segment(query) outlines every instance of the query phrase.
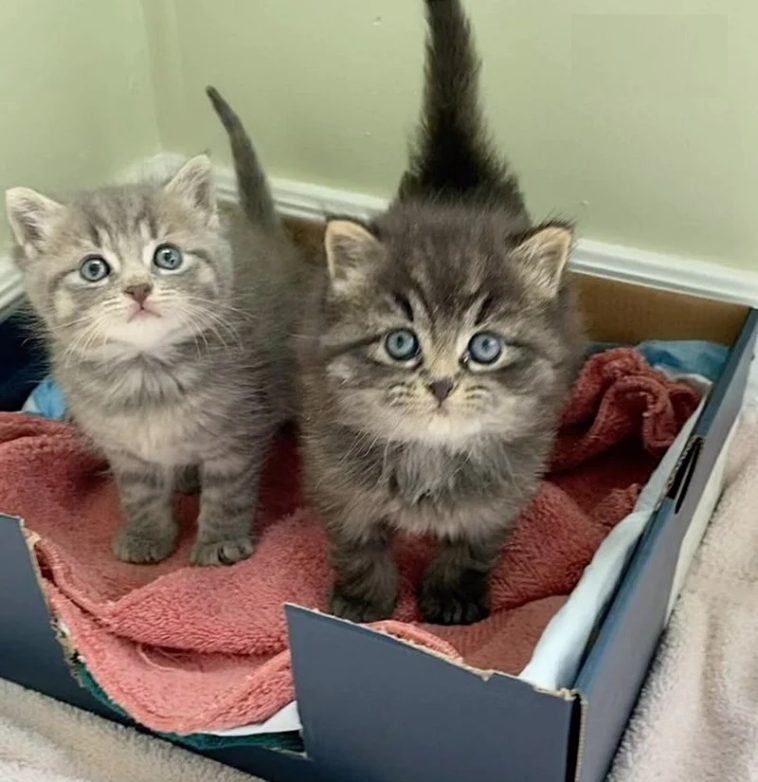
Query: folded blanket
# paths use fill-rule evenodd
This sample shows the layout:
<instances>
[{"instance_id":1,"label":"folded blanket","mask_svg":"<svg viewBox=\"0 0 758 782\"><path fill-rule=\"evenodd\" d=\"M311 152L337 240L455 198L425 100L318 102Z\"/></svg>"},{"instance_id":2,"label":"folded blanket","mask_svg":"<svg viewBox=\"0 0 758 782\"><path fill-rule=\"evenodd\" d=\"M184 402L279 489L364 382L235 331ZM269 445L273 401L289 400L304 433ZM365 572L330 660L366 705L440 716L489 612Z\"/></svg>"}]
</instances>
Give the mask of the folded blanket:
<instances>
[{"instance_id":1,"label":"folded blanket","mask_svg":"<svg viewBox=\"0 0 758 782\"><path fill-rule=\"evenodd\" d=\"M610 780L614 782L647 782L654 779L669 782L756 782L758 778L758 607L758 526L755 516L758 505L758 418L754 415L742 424L731 453L725 491L696 558L617 756Z\"/></svg>"},{"instance_id":2,"label":"folded blanket","mask_svg":"<svg viewBox=\"0 0 758 782\"><path fill-rule=\"evenodd\" d=\"M50 605L69 630L71 641L106 694L142 724L157 730L187 733L219 729L266 719L294 697L282 603L289 602L324 610L331 577L323 528L299 499L297 455L292 436L283 436L273 449L265 472L258 521L263 533L252 559L229 568L194 569L187 566L197 508L195 498L178 496L176 510L183 529L178 550L170 559L156 566L134 566L114 561L109 545L118 523L118 497L103 463L87 452L76 431L64 425L17 415L0 416L0 511L21 516L36 536L36 549ZM655 371L632 349L615 349L589 359L575 386L556 447L551 473L537 498L521 516L492 578L493 616L475 626L443 628L420 624L413 594L433 549L427 540L398 540L397 553L403 579L395 620L377 628L479 667L515 673L523 668L547 622L563 603L607 532L632 509L638 491L699 401L689 385L671 382Z\"/></svg>"}]
</instances>

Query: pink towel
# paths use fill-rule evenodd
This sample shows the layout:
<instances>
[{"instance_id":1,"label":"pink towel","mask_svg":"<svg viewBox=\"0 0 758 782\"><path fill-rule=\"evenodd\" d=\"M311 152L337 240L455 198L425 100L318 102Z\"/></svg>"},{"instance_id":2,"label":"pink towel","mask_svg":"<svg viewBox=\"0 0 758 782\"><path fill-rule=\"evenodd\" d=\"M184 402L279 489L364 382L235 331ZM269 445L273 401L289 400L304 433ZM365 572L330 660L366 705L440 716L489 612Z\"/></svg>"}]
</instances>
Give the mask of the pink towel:
<instances>
[{"instance_id":1,"label":"pink towel","mask_svg":"<svg viewBox=\"0 0 758 782\"><path fill-rule=\"evenodd\" d=\"M263 721L294 698L283 605L287 602L324 610L331 577L322 527L300 500L298 460L292 437L284 434L271 452L264 479L258 523L264 531L252 559L229 568L192 569L187 565L197 507L196 498L179 496L176 509L183 529L178 551L156 567L128 565L114 561L109 545L119 520L116 490L102 462L88 453L74 428L20 415L1 415L0 420L0 510L24 518L27 528L37 534L36 550L49 602L68 630L73 644L106 694L140 722L155 730L192 733ZM413 593L432 548L427 540L398 540L397 555L403 577L401 596L393 622L379 623L376 628L478 667L516 673L523 668L546 624L564 602L608 530L631 510L639 490L698 402L695 391L652 370L637 352L620 348L592 357L585 365L568 406L550 474L537 498L520 518L492 580L493 614L475 626L444 628L419 624Z\"/></svg>"}]
</instances>

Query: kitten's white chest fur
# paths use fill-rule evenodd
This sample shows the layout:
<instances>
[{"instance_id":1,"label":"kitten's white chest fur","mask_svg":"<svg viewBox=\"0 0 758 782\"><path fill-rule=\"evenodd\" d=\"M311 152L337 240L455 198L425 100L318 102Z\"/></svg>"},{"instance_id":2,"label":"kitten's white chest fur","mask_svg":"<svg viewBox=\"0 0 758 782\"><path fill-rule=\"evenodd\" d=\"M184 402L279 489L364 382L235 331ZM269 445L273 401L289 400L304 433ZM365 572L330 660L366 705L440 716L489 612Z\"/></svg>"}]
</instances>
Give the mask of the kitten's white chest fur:
<instances>
[{"instance_id":1,"label":"kitten's white chest fur","mask_svg":"<svg viewBox=\"0 0 758 782\"><path fill-rule=\"evenodd\" d=\"M207 439L200 430L191 410L182 405L172 409L163 409L158 412L123 413L106 417L93 411L91 415L77 415L77 420L84 430L107 451L122 451L148 462L170 465L197 464L208 449Z\"/></svg>"},{"instance_id":2,"label":"kitten's white chest fur","mask_svg":"<svg viewBox=\"0 0 758 782\"><path fill-rule=\"evenodd\" d=\"M174 411L163 411L157 415L122 415L109 419L106 425L108 431L102 433L101 441L110 442L119 450L124 450L143 460L166 465L178 465L195 464L199 462L204 450L204 438L200 437L196 427L186 417L187 413L181 409Z\"/></svg>"},{"instance_id":3,"label":"kitten's white chest fur","mask_svg":"<svg viewBox=\"0 0 758 782\"><path fill-rule=\"evenodd\" d=\"M206 458L213 449L218 449L218 433L215 438L208 433L215 429L208 425L213 413L211 398L212 384L205 385L203 392L177 392L184 386L189 385L198 370L190 365L174 367L171 371L146 371L133 367L121 374L115 373L102 406L92 403L92 396L84 401L75 395L71 396L73 414L78 424L108 453L125 452L142 460L167 466L196 464ZM167 400L161 404L155 400Z\"/></svg>"},{"instance_id":4,"label":"kitten's white chest fur","mask_svg":"<svg viewBox=\"0 0 758 782\"><path fill-rule=\"evenodd\" d=\"M502 523L502 513L483 497L481 501L469 499L463 505L452 501L456 494L456 477L462 465L446 450L423 447L411 447L406 449L391 467L394 498L388 502L387 522L397 530L416 535L432 534L439 537L455 538L464 527L470 535L484 535Z\"/></svg>"}]
</instances>

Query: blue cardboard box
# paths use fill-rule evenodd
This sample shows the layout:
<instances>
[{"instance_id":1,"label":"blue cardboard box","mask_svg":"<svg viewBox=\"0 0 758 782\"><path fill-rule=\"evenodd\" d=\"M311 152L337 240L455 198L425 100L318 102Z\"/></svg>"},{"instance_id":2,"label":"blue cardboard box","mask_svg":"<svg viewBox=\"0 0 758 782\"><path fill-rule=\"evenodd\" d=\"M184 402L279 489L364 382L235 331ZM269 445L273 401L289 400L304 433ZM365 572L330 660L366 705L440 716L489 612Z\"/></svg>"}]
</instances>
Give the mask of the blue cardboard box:
<instances>
[{"instance_id":1,"label":"blue cardboard box","mask_svg":"<svg viewBox=\"0 0 758 782\"><path fill-rule=\"evenodd\" d=\"M588 277L578 279L590 337L633 344L646 339L707 339L731 346L728 363L713 388L645 534L631 556L613 597L598 620L573 685L559 691L542 690L512 676L469 669L368 629L291 605L287 609L296 691L303 727L304 755L254 748L231 748L206 751L214 759L276 782L568 782L599 782L604 778L640 689L692 551L700 537L721 489L721 470L742 401L758 329L758 310ZM72 678L39 587L35 563L22 525L1 499L0 542L0 676L119 722L124 719L97 701Z\"/></svg>"}]
</instances>

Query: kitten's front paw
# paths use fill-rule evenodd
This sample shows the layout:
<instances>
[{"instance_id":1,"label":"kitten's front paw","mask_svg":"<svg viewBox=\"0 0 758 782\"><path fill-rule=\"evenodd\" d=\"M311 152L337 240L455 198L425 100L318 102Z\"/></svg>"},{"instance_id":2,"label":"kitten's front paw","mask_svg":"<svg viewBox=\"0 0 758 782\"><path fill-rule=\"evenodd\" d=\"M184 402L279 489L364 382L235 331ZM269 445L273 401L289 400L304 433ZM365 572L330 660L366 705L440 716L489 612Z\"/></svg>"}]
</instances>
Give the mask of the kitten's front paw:
<instances>
[{"instance_id":1,"label":"kitten's front paw","mask_svg":"<svg viewBox=\"0 0 758 782\"><path fill-rule=\"evenodd\" d=\"M487 618L490 614L489 597L486 591L479 590L468 592L464 589L443 589L432 586L425 586L422 590L419 600L419 607L424 622L442 625L469 625Z\"/></svg>"},{"instance_id":2,"label":"kitten's front paw","mask_svg":"<svg viewBox=\"0 0 758 782\"><path fill-rule=\"evenodd\" d=\"M191 561L193 565L202 566L230 565L249 558L253 551L253 544L251 538L247 535L208 542L198 541L194 544L191 554Z\"/></svg>"},{"instance_id":3,"label":"kitten's front paw","mask_svg":"<svg viewBox=\"0 0 758 782\"><path fill-rule=\"evenodd\" d=\"M335 587L332 594L330 604L330 612L337 617L357 623L367 623L390 618L394 610L395 600L371 601L359 597L348 595L341 591L339 587Z\"/></svg>"},{"instance_id":4,"label":"kitten's front paw","mask_svg":"<svg viewBox=\"0 0 758 782\"><path fill-rule=\"evenodd\" d=\"M113 541L112 548L115 557L124 562L139 564L157 563L165 559L173 553L176 547L176 534L172 532L162 535L151 535L139 534L125 530L121 530Z\"/></svg>"}]
</instances>

